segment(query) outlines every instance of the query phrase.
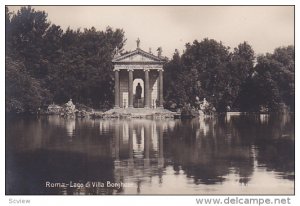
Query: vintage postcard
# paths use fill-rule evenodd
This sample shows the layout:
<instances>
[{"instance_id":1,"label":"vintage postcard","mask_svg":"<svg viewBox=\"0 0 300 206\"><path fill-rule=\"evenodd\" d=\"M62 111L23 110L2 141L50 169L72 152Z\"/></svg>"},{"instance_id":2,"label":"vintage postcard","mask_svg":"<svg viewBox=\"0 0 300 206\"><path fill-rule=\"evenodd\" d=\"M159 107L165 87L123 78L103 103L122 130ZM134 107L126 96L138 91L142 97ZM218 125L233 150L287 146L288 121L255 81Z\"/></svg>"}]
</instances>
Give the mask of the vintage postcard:
<instances>
[{"instance_id":1,"label":"vintage postcard","mask_svg":"<svg viewBox=\"0 0 300 206\"><path fill-rule=\"evenodd\" d=\"M295 195L295 53L294 42L295 6L12 6L6 5L5 10L5 131L5 195L254 195ZM283 196L284 201L290 200Z\"/></svg>"}]
</instances>

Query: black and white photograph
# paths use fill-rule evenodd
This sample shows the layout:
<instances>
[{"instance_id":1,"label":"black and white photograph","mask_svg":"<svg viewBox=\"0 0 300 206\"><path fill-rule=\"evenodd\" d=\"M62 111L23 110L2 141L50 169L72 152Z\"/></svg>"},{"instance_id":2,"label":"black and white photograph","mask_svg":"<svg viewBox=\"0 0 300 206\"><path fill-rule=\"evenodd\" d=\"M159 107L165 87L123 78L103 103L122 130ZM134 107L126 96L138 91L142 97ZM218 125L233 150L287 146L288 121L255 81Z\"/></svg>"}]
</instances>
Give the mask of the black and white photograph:
<instances>
[{"instance_id":1,"label":"black and white photograph","mask_svg":"<svg viewBox=\"0 0 300 206\"><path fill-rule=\"evenodd\" d=\"M84 195L159 195L295 195L295 5L245 5L143 6L125 5L121 6L53 5L5 5L5 195L61 195L75 196Z\"/></svg>"}]
</instances>

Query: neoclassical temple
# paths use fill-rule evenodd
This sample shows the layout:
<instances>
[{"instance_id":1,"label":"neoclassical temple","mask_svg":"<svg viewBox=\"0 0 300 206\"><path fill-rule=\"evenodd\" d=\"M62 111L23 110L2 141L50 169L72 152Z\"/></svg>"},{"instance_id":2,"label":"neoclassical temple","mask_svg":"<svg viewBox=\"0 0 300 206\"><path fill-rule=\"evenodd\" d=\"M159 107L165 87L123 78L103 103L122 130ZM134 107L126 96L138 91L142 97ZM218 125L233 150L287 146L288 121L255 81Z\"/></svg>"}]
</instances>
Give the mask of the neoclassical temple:
<instances>
[{"instance_id":1,"label":"neoclassical temple","mask_svg":"<svg viewBox=\"0 0 300 206\"><path fill-rule=\"evenodd\" d=\"M163 65L165 62L164 58L161 57L161 49L158 49L158 56L154 55L151 51L147 52L143 51L139 46L140 42L138 38L137 43L137 48L133 51L121 56L117 50L116 53L112 61L114 65L115 81L115 108L163 108Z\"/></svg>"}]
</instances>

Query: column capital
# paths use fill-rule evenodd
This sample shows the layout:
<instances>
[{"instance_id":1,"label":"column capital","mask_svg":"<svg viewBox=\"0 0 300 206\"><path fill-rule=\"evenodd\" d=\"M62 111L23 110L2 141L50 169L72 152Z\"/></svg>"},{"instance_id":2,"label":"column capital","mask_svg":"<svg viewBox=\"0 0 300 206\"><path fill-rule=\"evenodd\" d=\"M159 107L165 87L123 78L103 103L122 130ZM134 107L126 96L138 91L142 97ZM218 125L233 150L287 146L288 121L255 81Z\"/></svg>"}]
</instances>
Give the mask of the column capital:
<instances>
[{"instance_id":1,"label":"column capital","mask_svg":"<svg viewBox=\"0 0 300 206\"><path fill-rule=\"evenodd\" d=\"M120 71L120 69L116 68L114 68L113 71Z\"/></svg>"},{"instance_id":2,"label":"column capital","mask_svg":"<svg viewBox=\"0 0 300 206\"><path fill-rule=\"evenodd\" d=\"M131 68L130 68L126 70L129 71L127 72L135 70Z\"/></svg>"},{"instance_id":3,"label":"column capital","mask_svg":"<svg viewBox=\"0 0 300 206\"><path fill-rule=\"evenodd\" d=\"M148 68L144 68L144 70L143 68L144 72L148 71L149 73L150 69Z\"/></svg>"},{"instance_id":4,"label":"column capital","mask_svg":"<svg viewBox=\"0 0 300 206\"><path fill-rule=\"evenodd\" d=\"M161 67L161 69L157 69L158 72L161 71L163 72L164 71Z\"/></svg>"}]
</instances>

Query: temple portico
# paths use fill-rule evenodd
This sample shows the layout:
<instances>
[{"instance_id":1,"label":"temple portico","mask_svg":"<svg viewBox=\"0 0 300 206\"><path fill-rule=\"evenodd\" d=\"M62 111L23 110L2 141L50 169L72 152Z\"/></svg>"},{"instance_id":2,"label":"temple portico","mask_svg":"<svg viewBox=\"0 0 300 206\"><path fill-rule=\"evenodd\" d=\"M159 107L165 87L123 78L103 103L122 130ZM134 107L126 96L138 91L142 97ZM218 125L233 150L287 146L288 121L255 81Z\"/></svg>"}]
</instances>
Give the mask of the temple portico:
<instances>
[{"instance_id":1,"label":"temple portico","mask_svg":"<svg viewBox=\"0 0 300 206\"><path fill-rule=\"evenodd\" d=\"M158 57L152 54L144 51L139 48L139 40L135 51L122 55L116 54L113 60L115 77L115 103L114 108L163 108L163 65L165 61L161 56L161 52L159 50ZM140 79L138 86L136 86L132 83L137 79Z\"/></svg>"}]
</instances>

